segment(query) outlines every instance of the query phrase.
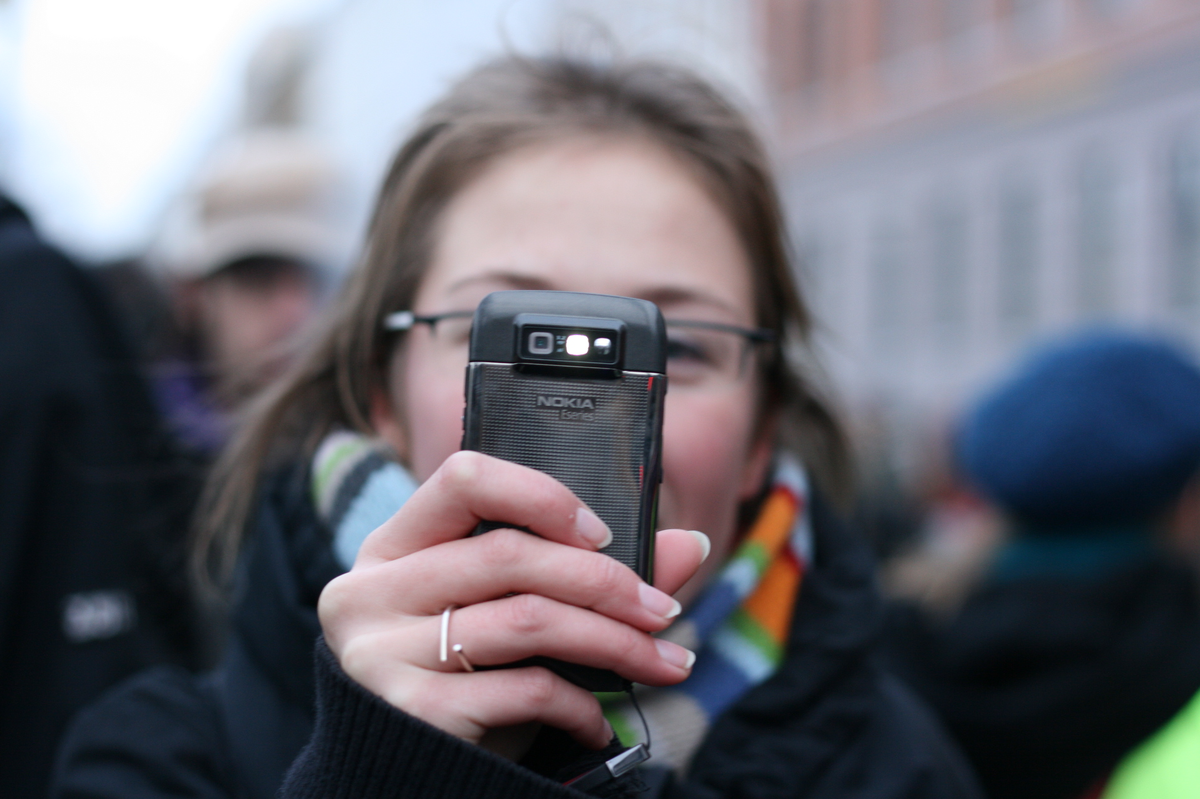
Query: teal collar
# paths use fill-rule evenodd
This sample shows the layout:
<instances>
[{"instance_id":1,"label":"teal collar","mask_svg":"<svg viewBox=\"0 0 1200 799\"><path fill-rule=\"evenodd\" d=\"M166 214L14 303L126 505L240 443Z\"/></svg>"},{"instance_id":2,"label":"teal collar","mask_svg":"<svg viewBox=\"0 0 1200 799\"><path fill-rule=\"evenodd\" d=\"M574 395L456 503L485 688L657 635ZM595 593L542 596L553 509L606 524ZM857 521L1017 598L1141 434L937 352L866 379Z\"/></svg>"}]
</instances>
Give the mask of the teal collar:
<instances>
[{"instance_id":1,"label":"teal collar","mask_svg":"<svg viewBox=\"0 0 1200 799\"><path fill-rule=\"evenodd\" d=\"M993 581L1003 582L1040 577L1086 578L1118 570L1122 567L1148 559L1154 550L1153 534L1146 526L1131 525L1077 530L1016 529L1014 539L1001 547L993 562L990 575Z\"/></svg>"}]
</instances>

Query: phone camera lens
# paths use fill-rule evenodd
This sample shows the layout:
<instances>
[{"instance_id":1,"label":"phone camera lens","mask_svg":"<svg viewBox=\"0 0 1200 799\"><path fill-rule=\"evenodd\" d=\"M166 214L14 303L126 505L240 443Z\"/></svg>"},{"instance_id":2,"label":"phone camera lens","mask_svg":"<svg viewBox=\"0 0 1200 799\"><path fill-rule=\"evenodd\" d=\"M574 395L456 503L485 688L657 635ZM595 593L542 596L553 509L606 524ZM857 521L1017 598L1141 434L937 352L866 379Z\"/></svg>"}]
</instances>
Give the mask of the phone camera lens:
<instances>
[{"instance_id":1,"label":"phone camera lens","mask_svg":"<svg viewBox=\"0 0 1200 799\"><path fill-rule=\"evenodd\" d=\"M553 353L554 349L554 338L551 333L543 331L529 333L528 346L529 352L533 355L549 355Z\"/></svg>"}]
</instances>

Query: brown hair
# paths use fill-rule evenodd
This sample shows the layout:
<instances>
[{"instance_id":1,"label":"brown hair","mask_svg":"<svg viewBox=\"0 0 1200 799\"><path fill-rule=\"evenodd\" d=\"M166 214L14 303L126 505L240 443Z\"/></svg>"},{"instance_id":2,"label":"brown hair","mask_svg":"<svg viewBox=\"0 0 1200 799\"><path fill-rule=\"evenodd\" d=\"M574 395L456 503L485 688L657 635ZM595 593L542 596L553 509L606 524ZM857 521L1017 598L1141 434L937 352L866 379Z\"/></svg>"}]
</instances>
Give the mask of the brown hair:
<instances>
[{"instance_id":1,"label":"brown hair","mask_svg":"<svg viewBox=\"0 0 1200 799\"><path fill-rule=\"evenodd\" d=\"M806 377L811 320L793 279L780 205L763 148L743 116L709 84L682 69L645 62L601 66L560 57L538 59L506 57L471 71L422 116L390 167L379 195L362 261L348 279L323 328L294 369L255 403L240 431L218 461L201 504L196 563L207 576L228 577L250 514L261 473L275 465L311 456L321 439L336 427L372 433L368 421L371 395L386 388L387 361L395 338L384 331L384 316L410 307L429 261L439 214L458 191L497 157L540 141L576 134L634 134L655 140L695 172L733 222L751 262L758 324L775 332L778 343L761 362L765 418L776 419L781 445L797 450L825 488L845 489L848 477L848 455L841 427Z\"/></svg>"}]
</instances>

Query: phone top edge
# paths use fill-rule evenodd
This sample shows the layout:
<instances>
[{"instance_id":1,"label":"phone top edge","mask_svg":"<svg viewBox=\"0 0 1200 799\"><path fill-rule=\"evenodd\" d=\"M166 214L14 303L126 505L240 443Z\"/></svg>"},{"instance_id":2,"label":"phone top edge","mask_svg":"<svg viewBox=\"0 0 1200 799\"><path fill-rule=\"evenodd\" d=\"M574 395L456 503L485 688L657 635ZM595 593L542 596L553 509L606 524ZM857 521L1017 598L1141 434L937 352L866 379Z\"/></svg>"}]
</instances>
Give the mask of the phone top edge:
<instances>
[{"instance_id":1,"label":"phone top edge","mask_svg":"<svg viewBox=\"0 0 1200 799\"><path fill-rule=\"evenodd\" d=\"M667 344L665 324L657 306L650 301L634 298L575 292L532 290L494 292L485 297L476 310L471 333L470 360L474 362L520 363L518 336L523 318L552 317L577 323L581 327L609 328L620 324L621 359L615 366L623 371L665 373Z\"/></svg>"}]
</instances>

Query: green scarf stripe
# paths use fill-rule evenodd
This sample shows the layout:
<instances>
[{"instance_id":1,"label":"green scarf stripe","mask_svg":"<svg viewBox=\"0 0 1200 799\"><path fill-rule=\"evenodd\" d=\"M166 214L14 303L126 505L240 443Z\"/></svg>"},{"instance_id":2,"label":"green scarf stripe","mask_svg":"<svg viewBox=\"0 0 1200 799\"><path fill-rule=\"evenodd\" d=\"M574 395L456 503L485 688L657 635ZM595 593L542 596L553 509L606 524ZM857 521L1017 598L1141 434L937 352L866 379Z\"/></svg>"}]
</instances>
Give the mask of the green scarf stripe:
<instances>
[{"instance_id":1,"label":"green scarf stripe","mask_svg":"<svg viewBox=\"0 0 1200 799\"><path fill-rule=\"evenodd\" d=\"M770 558L766 549L759 542L753 541L748 541L740 547L730 560L730 563L743 560L748 560L753 562L757 577L761 576L769 564Z\"/></svg>"},{"instance_id":2,"label":"green scarf stripe","mask_svg":"<svg viewBox=\"0 0 1200 799\"><path fill-rule=\"evenodd\" d=\"M318 501L323 493L332 474L341 463L361 449L365 448L363 442L356 440L350 440L335 448L332 454L326 460L322 466L314 482L315 496Z\"/></svg>"},{"instance_id":3,"label":"green scarf stripe","mask_svg":"<svg viewBox=\"0 0 1200 799\"><path fill-rule=\"evenodd\" d=\"M611 707L604 711L605 717L609 722L618 738L624 746L630 746L641 739L638 732L621 710L615 707Z\"/></svg>"},{"instance_id":4,"label":"green scarf stripe","mask_svg":"<svg viewBox=\"0 0 1200 799\"><path fill-rule=\"evenodd\" d=\"M770 633L742 608L737 608L730 618L730 622L741 638L748 643L758 649L768 662L777 664L782 660L783 650L781 643L775 640Z\"/></svg>"}]
</instances>

